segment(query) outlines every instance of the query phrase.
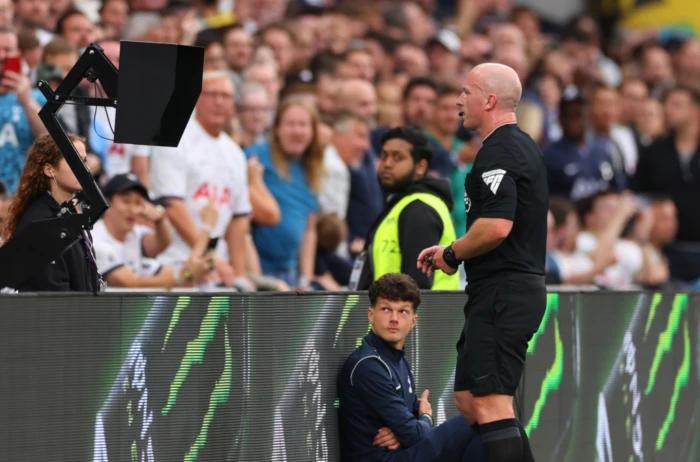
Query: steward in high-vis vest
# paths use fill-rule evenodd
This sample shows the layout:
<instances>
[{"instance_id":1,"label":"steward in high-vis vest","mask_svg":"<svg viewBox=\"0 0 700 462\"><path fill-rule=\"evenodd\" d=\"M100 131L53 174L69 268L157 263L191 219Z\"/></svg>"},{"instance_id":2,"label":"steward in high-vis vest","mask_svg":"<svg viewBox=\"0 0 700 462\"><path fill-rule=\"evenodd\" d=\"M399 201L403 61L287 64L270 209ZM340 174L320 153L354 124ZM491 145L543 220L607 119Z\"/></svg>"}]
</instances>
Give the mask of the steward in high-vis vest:
<instances>
[{"instance_id":1,"label":"steward in high-vis vest","mask_svg":"<svg viewBox=\"0 0 700 462\"><path fill-rule=\"evenodd\" d=\"M387 273L399 272L413 276L421 289L448 290L460 290L459 274L449 275L438 271L430 278L416 268L416 260L422 249L432 245L448 245L456 239L451 213L452 201L449 184L446 180L426 176L431 153L427 138L417 130L409 127L398 127L388 131L382 138L377 169L380 184L387 197L383 212L372 227L363 256L364 260L357 286L358 289L366 289L370 283Z\"/></svg>"}]
</instances>

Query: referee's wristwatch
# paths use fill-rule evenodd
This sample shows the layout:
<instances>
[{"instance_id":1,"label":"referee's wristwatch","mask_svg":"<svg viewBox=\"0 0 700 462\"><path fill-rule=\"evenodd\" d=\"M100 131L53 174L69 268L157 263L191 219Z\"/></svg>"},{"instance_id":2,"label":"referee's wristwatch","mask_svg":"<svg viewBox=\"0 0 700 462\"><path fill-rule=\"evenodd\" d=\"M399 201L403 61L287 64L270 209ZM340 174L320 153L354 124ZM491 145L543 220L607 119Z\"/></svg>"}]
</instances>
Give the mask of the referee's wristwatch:
<instances>
[{"instance_id":1,"label":"referee's wristwatch","mask_svg":"<svg viewBox=\"0 0 700 462\"><path fill-rule=\"evenodd\" d=\"M459 268L461 261L458 259L452 246L452 243L444 249L442 257L446 264L451 267L455 269Z\"/></svg>"}]
</instances>

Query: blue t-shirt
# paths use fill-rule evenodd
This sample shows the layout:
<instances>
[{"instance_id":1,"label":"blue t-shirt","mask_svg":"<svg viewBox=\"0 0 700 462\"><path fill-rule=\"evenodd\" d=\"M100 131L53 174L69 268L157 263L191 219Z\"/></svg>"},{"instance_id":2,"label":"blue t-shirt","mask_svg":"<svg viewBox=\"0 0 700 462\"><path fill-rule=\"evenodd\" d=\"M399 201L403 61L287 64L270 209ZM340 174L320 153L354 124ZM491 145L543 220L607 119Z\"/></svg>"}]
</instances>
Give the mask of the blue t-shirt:
<instances>
[{"instance_id":1,"label":"blue t-shirt","mask_svg":"<svg viewBox=\"0 0 700 462\"><path fill-rule=\"evenodd\" d=\"M309 215L317 212L319 208L317 197L310 188L306 179L302 163L298 160L289 161L289 178L281 177L272 161L269 142L263 142L248 147L245 151L247 157L256 156L261 164L265 167L263 179L267 187L278 202L281 212L281 218L279 224L272 226L254 226L253 231L253 236L259 255L263 272L278 272L297 268L300 248Z\"/></svg>"},{"instance_id":2,"label":"blue t-shirt","mask_svg":"<svg viewBox=\"0 0 700 462\"><path fill-rule=\"evenodd\" d=\"M15 192L25 163L27 151L35 139L23 107L18 100L16 93L0 94L0 178L7 186L9 191ZM33 90L32 97L42 106L45 102L45 97L37 90Z\"/></svg>"}]
</instances>

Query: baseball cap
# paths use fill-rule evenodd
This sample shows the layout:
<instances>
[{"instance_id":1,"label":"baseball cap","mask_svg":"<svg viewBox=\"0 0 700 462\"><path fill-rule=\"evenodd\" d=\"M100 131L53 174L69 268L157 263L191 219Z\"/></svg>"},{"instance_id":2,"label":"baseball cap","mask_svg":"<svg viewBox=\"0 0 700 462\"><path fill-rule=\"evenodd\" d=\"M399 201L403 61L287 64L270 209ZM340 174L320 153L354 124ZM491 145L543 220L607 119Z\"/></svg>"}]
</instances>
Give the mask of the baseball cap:
<instances>
[{"instance_id":1,"label":"baseball cap","mask_svg":"<svg viewBox=\"0 0 700 462\"><path fill-rule=\"evenodd\" d=\"M435 44L441 45L445 48L452 53L458 53L461 48L461 41L457 34L449 29L442 29L433 37L428 41L428 46Z\"/></svg>"},{"instance_id":2,"label":"baseball cap","mask_svg":"<svg viewBox=\"0 0 700 462\"><path fill-rule=\"evenodd\" d=\"M560 111L566 106L573 104L584 104L585 100L582 94L579 89L575 86L568 86L563 90L560 101L559 106Z\"/></svg>"},{"instance_id":3,"label":"baseball cap","mask_svg":"<svg viewBox=\"0 0 700 462\"><path fill-rule=\"evenodd\" d=\"M131 173L123 174L116 175L110 179L103 189L103 193L106 197L110 197L115 194L131 190L135 190L144 197L144 199L149 200L148 191L135 175Z\"/></svg>"}]
</instances>

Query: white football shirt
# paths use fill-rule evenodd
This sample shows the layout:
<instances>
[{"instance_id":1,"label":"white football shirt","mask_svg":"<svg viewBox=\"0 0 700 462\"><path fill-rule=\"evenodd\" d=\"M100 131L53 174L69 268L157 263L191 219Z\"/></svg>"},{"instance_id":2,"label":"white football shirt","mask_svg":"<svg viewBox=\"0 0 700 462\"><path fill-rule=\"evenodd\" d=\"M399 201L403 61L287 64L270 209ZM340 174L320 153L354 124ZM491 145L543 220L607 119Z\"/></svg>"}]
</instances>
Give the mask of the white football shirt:
<instances>
[{"instance_id":1,"label":"white football shirt","mask_svg":"<svg viewBox=\"0 0 700 462\"><path fill-rule=\"evenodd\" d=\"M145 257L142 253L142 241L144 236L153 232L152 228L142 225L136 225L132 231L128 233L124 241L120 241L113 237L107 229L103 220L99 220L94 226L92 232L93 242L98 270L105 278L111 272L120 267L125 266L141 277L154 276L158 271L161 265L154 259Z\"/></svg>"},{"instance_id":2,"label":"white football shirt","mask_svg":"<svg viewBox=\"0 0 700 462\"><path fill-rule=\"evenodd\" d=\"M240 147L226 134L222 132L217 138L209 135L193 117L190 121L177 148L155 147L152 152L150 174L152 195L156 198L180 198L184 201L196 226L201 227L200 211L212 198L217 206L218 212L218 220L213 230L213 236L223 237L226 229L233 216L248 215L251 211L248 187L246 158ZM191 250L189 245L175 232L170 246L158 258L163 264L170 265L180 264L188 258ZM226 246L221 238L218 246Z\"/></svg>"}]
</instances>

